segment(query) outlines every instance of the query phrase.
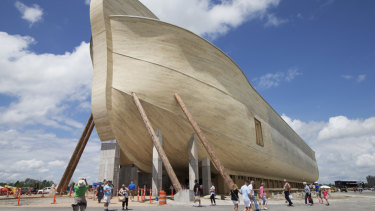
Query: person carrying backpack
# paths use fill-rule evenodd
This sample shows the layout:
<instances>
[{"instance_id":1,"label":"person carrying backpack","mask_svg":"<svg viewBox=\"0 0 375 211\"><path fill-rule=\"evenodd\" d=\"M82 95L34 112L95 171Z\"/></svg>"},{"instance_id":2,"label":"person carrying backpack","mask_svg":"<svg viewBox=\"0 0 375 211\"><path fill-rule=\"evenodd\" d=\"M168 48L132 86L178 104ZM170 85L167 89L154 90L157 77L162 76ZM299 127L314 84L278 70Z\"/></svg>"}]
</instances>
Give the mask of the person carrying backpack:
<instances>
[{"instance_id":1,"label":"person carrying backpack","mask_svg":"<svg viewBox=\"0 0 375 211\"><path fill-rule=\"evenodd\" d=\"M87 203L85 195L86 191L89 187L86 180L81 178L78 182L78 184L74 186L75 190L74 195L74 204L72 204L73 211L79 211L77 210L85 211L87 206Z\"/></svg>"}]
</instances>

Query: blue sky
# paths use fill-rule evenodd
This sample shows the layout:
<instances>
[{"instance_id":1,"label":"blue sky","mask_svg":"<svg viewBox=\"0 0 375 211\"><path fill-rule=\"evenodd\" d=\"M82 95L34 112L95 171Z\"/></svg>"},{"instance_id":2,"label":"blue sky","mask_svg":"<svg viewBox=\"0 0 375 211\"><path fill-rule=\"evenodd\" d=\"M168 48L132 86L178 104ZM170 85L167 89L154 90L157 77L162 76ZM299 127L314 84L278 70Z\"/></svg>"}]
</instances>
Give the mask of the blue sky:
<instances>
[{"instance_id":1,"label":"blue sky","mask_svg":"<svg viewBox=\"0 0 375 211\"><path fill-rule=\"evenodd\" d=\"M331 182L337 179L349 179L364 180L368 174L375 175L375 94L375 38L375 2L370 0L357 1L311 0L307 1L289 0L241 0L225 1L193 0L189 1L175 0L142 0L160 19L186 28L206 38L225 52L239 65L255 88L316 152L321 182ZM91 32L90 28L88 0L54 0L2 0L0 10L0 85L0 146L9 150L12 156L0 154L0 181L21 179L26 177L59 180L90 113L90 99L92 70L88 47ZM87 176L91 182L97 179L100 142L95 134L90 141L74 177Z\"/></svg>"}]
</instances>

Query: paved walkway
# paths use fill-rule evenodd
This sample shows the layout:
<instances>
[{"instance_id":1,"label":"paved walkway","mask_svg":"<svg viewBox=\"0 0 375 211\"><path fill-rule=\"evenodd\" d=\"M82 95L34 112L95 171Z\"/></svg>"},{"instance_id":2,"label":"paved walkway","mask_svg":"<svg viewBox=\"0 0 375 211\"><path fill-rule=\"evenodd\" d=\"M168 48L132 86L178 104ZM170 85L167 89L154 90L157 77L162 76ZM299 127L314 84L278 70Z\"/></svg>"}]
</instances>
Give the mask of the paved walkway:
<instances>
[{"instance_id":1,"label":"paved walkway","mask_svg":"<svg viewBox=\"0 0 375 211\"><path fill-rule=\"evenodd\" d=\"M322 210L339 211L346 210L344 211L365 210L373 210L375 206L375 201L372 199L363 199L355 200L352 199L348 200L343 200L332 202L330 206L321 205L307 206L298 202L294 207L288 207L284 205L278 204L269 206L269 210L286 211L292 210L297 211L301 210L318 211ZM131 210L138 211L143 211L152 210L157 211L161 210L166 211L172 211L179 210L177 211L204 210L219 210L217 211L226 210L232 210L234 207L227 205L220 205L212 207L210 206L196 207L180 205L165 205L167 206L143 207L131 207L130 211ZM44 208L36 207L21 208L23 207L0 207L0 210L5 210L10 211L17 210L40 211L45 211L53 209L59 211L65 211L72 210L71 208L55 207L54 208L48 207ZM86 211L97 211L104 209L100 207L95 207L93 208L89 207ZM110 210L115 211L121 210L121 207L110 207ZM243 210L243 206L240 206L239 210Z\"/></svg>"},{"instance_id":2,"label":"paved walkway","mask_svg":"<svg viewBox=\"0 0 375 211\"><path fill-rule=\"evenodd\" d=\"M286 211L292 210L296 211L303 210L315 211L326 210L339 211L343 210L347 211L362 210L374 210L375 204L375 195L374 191L369 193L362 194L354 193L339 193L337 199L330 199L330 206L320 205L316 204L313 206L306 206L303 200L299 199L294 200L295 207L287 207L283 200L270 200L269 205L269 210ZM180 204L170 201L168 205L159 206L155 203L152 205L146 203L142 204L137 202L130 203L130 210L140 211L153 210L157 211L161 210L166 211L179 210L177 211L199 210L203 211L204 210L233 210L233 206L231 205L231 201L225 200L217 200L218 206L208 206L209 200L205 199L202 201L203 207L192 207L192 204L186 205ZM55 205L47 204L42 204L39 207L24 205L20 207L15 206L13 201L5 205L3 200L0 204L0 211L26 210L31 211L36 211L59 210L64 211L73 210L69 206L69 202L59 203ZM87 211L96 211L103 210L103 204L98 204L93 202L89 204ZM121 210L121 205L117 202L114 201L114 203L110 205L110 210L115 211ZM243 210L242 202L239 210ZM43 199L49 202L51 199Z\"/></svg>"}]
</instances>

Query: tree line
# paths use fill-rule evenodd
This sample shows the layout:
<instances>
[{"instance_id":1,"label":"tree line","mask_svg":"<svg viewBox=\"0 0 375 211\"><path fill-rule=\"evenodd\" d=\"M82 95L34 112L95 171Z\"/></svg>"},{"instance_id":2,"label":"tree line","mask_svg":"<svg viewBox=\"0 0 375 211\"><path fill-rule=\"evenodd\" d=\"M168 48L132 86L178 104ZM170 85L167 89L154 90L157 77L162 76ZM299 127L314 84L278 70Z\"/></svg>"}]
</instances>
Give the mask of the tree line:
<instances>
[{"instance_id":1,"label":"tree line","mask_svg":"<svg viewBox=\"0 0 375 211\"><path fill-rule=\"evenodd\" d=\"M28 178L27 178L23 181L17 181L14 183L0 183L0 186L4 186L6 185L14 187L22 188L23 187L29 187L38 189L42 189L44 187L51 187L54 183L53 181L45 180L39 180Z\"/></svg>"}]
</instances>

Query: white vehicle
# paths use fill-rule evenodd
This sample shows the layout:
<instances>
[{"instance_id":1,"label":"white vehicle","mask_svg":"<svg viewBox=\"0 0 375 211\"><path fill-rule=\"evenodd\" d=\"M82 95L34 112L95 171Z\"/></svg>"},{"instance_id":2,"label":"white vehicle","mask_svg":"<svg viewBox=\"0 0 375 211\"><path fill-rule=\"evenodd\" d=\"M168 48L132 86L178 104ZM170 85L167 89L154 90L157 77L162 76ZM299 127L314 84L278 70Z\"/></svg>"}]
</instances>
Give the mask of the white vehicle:
<instances>
[{"instance_id":1,"label":"white vehicle","mask_svg":"<svg viewBox=\"0 0 375 211\"><path fill-rule=\"evenodd\" d=\"M52 191L51 187L48 187L44 188L44 194L48 194ZM41 190L38 190L37 194L42 194L43 193L43 189L39 189Z\"/></svg>"}]
</instances>

